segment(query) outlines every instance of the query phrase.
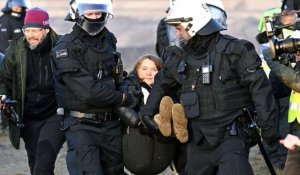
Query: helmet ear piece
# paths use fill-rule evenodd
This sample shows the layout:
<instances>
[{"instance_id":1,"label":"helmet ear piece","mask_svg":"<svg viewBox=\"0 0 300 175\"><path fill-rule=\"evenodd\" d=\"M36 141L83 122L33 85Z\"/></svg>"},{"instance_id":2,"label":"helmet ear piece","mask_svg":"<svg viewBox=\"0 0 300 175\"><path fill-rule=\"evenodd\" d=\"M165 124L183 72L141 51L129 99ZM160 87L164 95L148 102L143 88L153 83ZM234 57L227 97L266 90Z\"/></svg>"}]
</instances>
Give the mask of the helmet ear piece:
<instances>
[{"instance_id":1,"label":"helmet ear piece","mask_svg":"<svg viewBox=\"0 0 300 175\"><path fill-rule=\"evenodd\" d=\"M66 21L70 21L75 22L78 18L79 17L78 8L75 0L71 0L69 4L70 4L69 11L69 12L65 18L64 20Z\"/></svg>"},{"instance_id":2,"label":"helmet ear piece","mask_svg":"<svg viewBox=\"0 0 300 175\"><path fill-rule=\"evenodd\" d=\"M69 12L71 17L75 22L76 18L77 20L79 16L77 5L77 3L76 5L75 3L71 5L70 8L70 12Z\"/></svg>"}]
</instances>

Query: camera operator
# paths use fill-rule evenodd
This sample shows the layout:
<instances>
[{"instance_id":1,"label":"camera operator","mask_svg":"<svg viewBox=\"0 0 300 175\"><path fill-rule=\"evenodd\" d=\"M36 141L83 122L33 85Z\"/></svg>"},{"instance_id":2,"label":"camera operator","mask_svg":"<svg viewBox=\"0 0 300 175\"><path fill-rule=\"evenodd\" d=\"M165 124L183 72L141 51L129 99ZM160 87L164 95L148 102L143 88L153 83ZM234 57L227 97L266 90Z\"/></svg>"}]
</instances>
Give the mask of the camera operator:
<instances>
[{"instance_id":1,"label":"camera operator","mask_svg":"<svg viewBox=\"0 0 300 175\"><path fill-rule=\"evenodd\" d=\"M275 72L277 77L286 85L293 90L292 91L290 98L290 107L288 115L288 121L291 125L291 127L290 132L295 135L299 137L300 135L300 126L299 122L296 121L299 121L295 119L297 115L299 119L300 114L300 110L295 107L295 106L300 105L300 86L299 65L300 61L299 56L296 56L296 68L295 70L291 68L279 63L279 61L275 60L272 59L272 56L271 49L265 49L264 51L263 49L263 54L266 61L271 70ZM285 165L284 174L288 175L293 174L297 172L299 172L300 168L300 152L298 151L293 151L289 150L288 153L287 160Z\"/></svg>"},{"instance_id":2,"label":"camera operator","mask_svg":"<svg viewBox=\"0 0 300 175\"><path fill-rule=\"evenodd\" d=\"M263 50L264 59L265 59L269 67L272 71L276 72L276 76L286 85L291 89L297 92L298 94L300 91L300 86L299 63L300 58L299 55L296 55L296 63L295 70L289 67L282 64L277 60L274 60L272 57L272 53L270 48L267 48Z\"/></svg>"},{"instance_id":3,"label":"camera operator","mask_svg":"<svg viewBox=\"0 0 300 175\"><path fill-rule=\"evenodd\" d=\"M285 6L281 1L277 1L278 4L273 4L274 8L269 9L263 12L258 27L259 35L257 35L257 39L260 44L260 48L261 52L260 56L263 61L262 65L264 70L268 76L270 83L272 87L272 91L279 109L278 117L276 120L276 125L279 131L281 137L285 137L289 133L290 127L288 121L289 100L291 92L290 88L283 83L276 75L276 71L270 70L263 58L262 49L270 47L269 42L269 38L274 37L282 39L289 38L294 31L294 27L286 27L282 28L283 26L287 26L292 23L295 18L295 13L282 16L280 12L285 11ZM274 167L276 167L277 171L280 172L284 170L288 150L278 143L270 145L264 144L267 152ZM287 65L288 61L285 61L288 59L278 59L283 63ZM284 6L281 9L280 6Z\"/></svg>"},{"instance_id":4,"label":"camera operator","mask_svg":"<svg viewBox=\"0 0 300 175\"><path fill-rule=\"evenodd\" d=\"M283 40L273 40L270 44L271 48L266 48L262 51L265 60L271 70L277 78L278 78L287 86L292 90L290 97L290 104L288 114L288 121L290 124L290 132L295 135L299 137L300 135L300 126L299 121L295 119L300 116L300 109L296 107L300 105L300 80L299 73L300 69L299 64L300 59L299 55L300 45L300 40L295 38L300 38L298 34L300 31L295 31L290 38ZM289 149L287 159L284 170L284 175L293 175L298 173L300 169L300 151L290 150ZM279 58L276 56L283 53L287 55L292 55L292 58L296 59L287 59L291 62L295 62L296 65L292 68L289 64L282 64L281 65L282 61L273 58ZM298 7L294 7L295 9L299 9ZM283 140L281 143L284 144ZM296 24L292 26L297 26Z\"/></svg>"}]
</instances>

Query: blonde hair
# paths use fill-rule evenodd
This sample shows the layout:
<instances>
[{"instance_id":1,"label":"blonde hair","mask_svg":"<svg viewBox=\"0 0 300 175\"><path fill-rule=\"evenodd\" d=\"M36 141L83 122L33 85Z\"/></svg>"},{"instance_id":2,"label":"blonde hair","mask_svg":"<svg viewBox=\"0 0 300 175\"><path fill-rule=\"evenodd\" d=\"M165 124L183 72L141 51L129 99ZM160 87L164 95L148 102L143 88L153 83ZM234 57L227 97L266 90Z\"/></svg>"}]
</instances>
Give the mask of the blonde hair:
<instances>
[{"instance_id":1,"label":"blonde hair","mask_svg":"<svg viewBox=\"0 0 300 175\"><path fill-rule=\"evenodd\" d=\"M154 62L155 65L158 71L161 70L162 66L162 64L161 60L157 57L153 55L149 54L146 54L138 58L134 67L133 72L137 75L138 75L137 71L138 69L141 65L144 60L148 59Z\"/></svg>"}]
</instances>

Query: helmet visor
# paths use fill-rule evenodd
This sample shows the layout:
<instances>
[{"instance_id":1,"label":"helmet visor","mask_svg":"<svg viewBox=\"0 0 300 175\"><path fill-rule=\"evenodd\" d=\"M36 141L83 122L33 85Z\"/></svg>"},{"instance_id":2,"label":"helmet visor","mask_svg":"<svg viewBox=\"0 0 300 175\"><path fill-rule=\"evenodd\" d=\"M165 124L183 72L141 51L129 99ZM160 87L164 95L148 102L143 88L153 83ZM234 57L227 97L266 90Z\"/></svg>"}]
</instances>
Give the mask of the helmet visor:
<instances>
[{"instance_id":1,"label":"helmet visor","mask_svg":"<svg viewBox=\"0 0 300 175\"><path fill-rule=\"evenodd\" d=\"M83 4L78 4L78 11L80 16L85 14L88 13L96 13L100 12L101 13L105 13L112 14L112 11L110 6L106 4L95 4L85 3L81 3Z\"/></svg>"},{"instance_id":2,"label":"helmet visor","mask_svg":"<svg viewBox=\"0 0 300 175\"><path fill-rule=\"evenodd\" d=\"M179 47L182 48L182 47L184 44L184 43L183 39L176 35L176 33L177 31L175 26L173 25L167 25L169 24L166 25L168 38L169 42L169 45L173 46L174 45Z\"/></svg>"},{"instance_id":3,"label":"helmet visor","mask_svg":"<svg viewBox=\"0 0 300 175\"><path fill-rule=\"evenodd\" d=\"M9 3L9 7L11 8L17 6L26 8L30 8L31 4L29 0L12 0L7 3Z\"/></svg>"},{"instance_id":4,"label":"helmet visor","mask_svg":"<svg viewBox=\"0 0 300 175\"><path fill-rule=\"evenodd\" d=\"M227 17L225 12L218 8L214 6L208 6L212 15L212 18L224 26L227 27L226 21Z\"/></svg>"},{"instance_id":5,"label":"helmet visor","mask_svg":"<svg viewBox=\"0 0 300 175\"><path fill-rule=\"evenodd\" d=\"M181 17L183 18L177 18L165 19L165 22L170 25L180 25L182 23L189 22L193 20L193 18L191 17L187 18Z\"/></svg>"},{"instance_id":6,"label":"helmet visor","mask_svg":"<svg viewBox=\"0 0 300 175\"><path fill-rule=\"evenodd\" d=\"M80 17L77 21L77 25L78 25L90 35L92 36L96 35L102 31L105 26L107 20L106 19L101 22L97 21L99 22L94 21L90 21L84 17Z\"/></svg>"}]
</instances>

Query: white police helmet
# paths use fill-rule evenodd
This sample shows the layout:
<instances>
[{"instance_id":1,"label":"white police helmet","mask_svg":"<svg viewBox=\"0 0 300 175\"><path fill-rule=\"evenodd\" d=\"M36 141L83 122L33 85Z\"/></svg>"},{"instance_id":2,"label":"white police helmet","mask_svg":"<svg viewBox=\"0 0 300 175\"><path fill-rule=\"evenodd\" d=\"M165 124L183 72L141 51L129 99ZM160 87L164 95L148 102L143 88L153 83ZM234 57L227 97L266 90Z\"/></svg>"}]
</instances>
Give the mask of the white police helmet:
<instances>
[{"instance_id":1,"label":"white police helmet","mask_svg":"<svg viewBox=\"0 0 300 175\"><path fill-rule=\"evenodd\" d=\"M112 0L76 0L77 7L78 11L78 19L76 19L76 23L84 30L90 35L94 36L95 35L101 32L102 30L105 26L108 18L113 16L112 4ZM89 13L98 13L98 12L102 13L102 15L100 19L93 20L87 19L84 15L84 14Z\"/></svg>"},{"instance_id":2,"label":"white police helmet","mask_svg":"<svg viewBox=\"0 0 300 175\"><path fill-rule=\"evenodd\" d=\"M170 8L165 22L171 25L178 25L180 24L184 26L186 30L192 38L195 34L201 35L208 35L217 31L223 30L227 29L226 28L217 22L212 19L212 15L207 5L206 6L206 1L202 0L176 0Z\"/></svg>"},{"instance_id":3,"label":"white police helmet","mask_svg":"<svg viewBox=\"0 0 300 175\"><path fill-rule=\"evenodd\" d=\"M220 0L207 0L207 2L206 3L209 8L212 15L212 18L216 21L218 22L226 28L227 28L227 22L226 24L227 16L227 15L222 1Z\"/></svg>"}]
</instances>

